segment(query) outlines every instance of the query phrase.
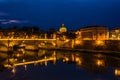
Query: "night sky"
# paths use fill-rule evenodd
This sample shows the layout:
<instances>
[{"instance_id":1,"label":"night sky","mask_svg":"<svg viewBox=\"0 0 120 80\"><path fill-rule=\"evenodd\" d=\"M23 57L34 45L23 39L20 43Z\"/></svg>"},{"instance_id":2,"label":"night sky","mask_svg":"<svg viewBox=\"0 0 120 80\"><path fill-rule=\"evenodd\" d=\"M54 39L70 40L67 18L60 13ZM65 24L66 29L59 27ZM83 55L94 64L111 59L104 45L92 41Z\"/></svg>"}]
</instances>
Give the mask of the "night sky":
<instances>
[{"instance_id":1,"label":"night sky","mask_svg":"<svg viewBox=\"0 0 120 80\"><path fill-rule=\"evenodd\" d=\"M0 21L2 26L6 27L14 25L22 26L24 25L28 26L29 25L33 26L34 25L39 27L42 29L48 30L50 28L55 28L57 31L63 22L69 30L76 30L82 27L93 25L104 25L109 27L110 28L116 27L120 27L120 0L0 0Z\"/></svg>"}]
</instances>

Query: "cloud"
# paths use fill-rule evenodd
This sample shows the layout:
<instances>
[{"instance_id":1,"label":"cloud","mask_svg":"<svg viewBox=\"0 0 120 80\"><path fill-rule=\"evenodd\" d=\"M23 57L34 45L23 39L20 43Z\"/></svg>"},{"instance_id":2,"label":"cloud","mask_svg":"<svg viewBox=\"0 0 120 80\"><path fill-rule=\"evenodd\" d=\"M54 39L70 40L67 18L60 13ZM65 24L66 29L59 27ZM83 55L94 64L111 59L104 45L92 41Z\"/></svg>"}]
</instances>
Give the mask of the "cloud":
<instances>
[{"instance_id":1,"label":"cloud","mask_svg":"<svg viewBox=\"0 0 120 80\"><path fill-rule=\"evenodd\" d=\"M0 22L1 20L1 24L7 24L18 23L16 24L24 23L28 23L28 21L24 20L7 20L1 19Z\"/></svg>"},{"instance_id":2,"label":"cloud","mask_svg":"<svg viewBox=\"0 0 120 80\"><path fill-rule=\"evenodd\" d=\"M9 20L10 23L20 23L22 21L16 20Z\"/></svg>"},{"instance_id":3,"label":"cloud","mask_svg":"<svg viewBox=\"0 0 120 80\"><path fill-rule=\"evenodd\" d=\"M11 19L7 18L11 16L7 13L2 11L0 11L0 18L1 16L0 20L0 24L15 24L13 23L19 24L24 23L28 23L28 21L27 20L23 20ZM6 17L6 19L5 19L1 17Z\"/></svg>"}]
</instances>

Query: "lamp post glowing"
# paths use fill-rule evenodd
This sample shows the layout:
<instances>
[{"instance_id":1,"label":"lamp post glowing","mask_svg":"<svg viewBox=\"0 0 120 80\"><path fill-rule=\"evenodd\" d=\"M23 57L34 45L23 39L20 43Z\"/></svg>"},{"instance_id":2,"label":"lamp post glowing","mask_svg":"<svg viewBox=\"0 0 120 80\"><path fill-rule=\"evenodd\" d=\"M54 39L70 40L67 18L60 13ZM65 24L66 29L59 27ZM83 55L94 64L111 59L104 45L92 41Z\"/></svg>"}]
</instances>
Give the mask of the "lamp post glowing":
<instances>
[{"instance_id":1,"label":"lamp post glowing","mask_svg":"<svg viewBox=\"0 0 120 80\"><path fill-rule=\"evenodd\" d=\"M100 66L104 66L104 61L103 60L99 60L99 58L96 62L97 65Z\"/></svg>"},{"instance_id":2,"label":"lamp post glowing","mask_svg":"<svg viewBox=\"0 0 120 80\"><path fill-rule=\"evenodd\" d=\"M81 45L83 43L82 40L75 40L75 45Z\"/></svg>"},{"instance_id":3,"label":"lamp post glowing","mask_svg":"<svg viewBox=\"0 0 120 80\"><path fill-rule=\"evenodd\" d=\"M115 69L115 74L116 76L120 76L120 69Z\"/></svg>"},{"instance_id":4,"label":"lamp post glowing","mask_svg":"<svg viewBox=\"0 0 120 80\"><path fill-rule=\"evenodd\" d=\"M96 45L101 46L105 45L104 44L104 41L100 40L96 40Z\"/></svg>"}]
</instances>

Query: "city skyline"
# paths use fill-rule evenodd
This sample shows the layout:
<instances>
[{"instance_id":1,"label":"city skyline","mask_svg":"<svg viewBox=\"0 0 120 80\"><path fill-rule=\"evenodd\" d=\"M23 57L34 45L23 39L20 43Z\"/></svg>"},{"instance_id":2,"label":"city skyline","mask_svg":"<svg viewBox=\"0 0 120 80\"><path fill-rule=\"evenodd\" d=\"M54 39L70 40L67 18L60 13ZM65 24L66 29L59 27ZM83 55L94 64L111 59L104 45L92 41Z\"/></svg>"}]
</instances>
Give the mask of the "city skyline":
<instances>
[{"instance_id":1,"label":"city skyline","mask_svg":"<svg viewBox=\"0 0 120 80\"><path fill-rule=\"evenodd\" d=\"M1 25L6 27L14 25L21 26L33 26L33 25L37 26L42 29L47 30L49 30L49 28L54 28L58 30L62 23L64 23L66 27L70 30L76 30L83 27L87 26L96 25L102 25L106 26L110 28L119 27L120 25L119 21L120 17L119 13L120 13L119 8L120 10L120 4L119 6L120 1L118 0L90 0L92 1L86 0L56 0L39 0L41 1L35 0L14 0L8 1L10 0L0 0L0 19Z\"/></svg>"},{"instance_id":2,"label":"city skyline","mask_svg":"<svg viewBox=\"0 0 120 80\"><path fill-rule=\"evenodd\" d=\"M0 80L119 80L120 78L120 0L0 0Z\"/></svg>"}]
</instances>

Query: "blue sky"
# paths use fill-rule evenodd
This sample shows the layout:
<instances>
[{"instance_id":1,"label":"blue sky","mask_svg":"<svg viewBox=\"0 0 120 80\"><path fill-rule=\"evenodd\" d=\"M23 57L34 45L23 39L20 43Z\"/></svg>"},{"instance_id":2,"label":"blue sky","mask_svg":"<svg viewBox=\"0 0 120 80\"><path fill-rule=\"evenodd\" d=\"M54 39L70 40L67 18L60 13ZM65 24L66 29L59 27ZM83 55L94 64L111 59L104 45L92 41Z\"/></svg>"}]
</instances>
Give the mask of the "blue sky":
<instances>
[{"instance_id":1,"label":"blue sky","mask_svg":"<svg viewBox=\"0 0 120 80\"><path fill-rule=\"evenodd\" d=\"M110 27L108 28L115 27L120 27L120 0L0 0L0 20L2 24L2 26L21 25L34 25L38 26L43 29L47 30L50 28L54 28L58 29L61 25L63 22L69 30L73 29L74 30L78 29L82 27L93 25L104 25Z\"/></svg>"}]
</instances>

